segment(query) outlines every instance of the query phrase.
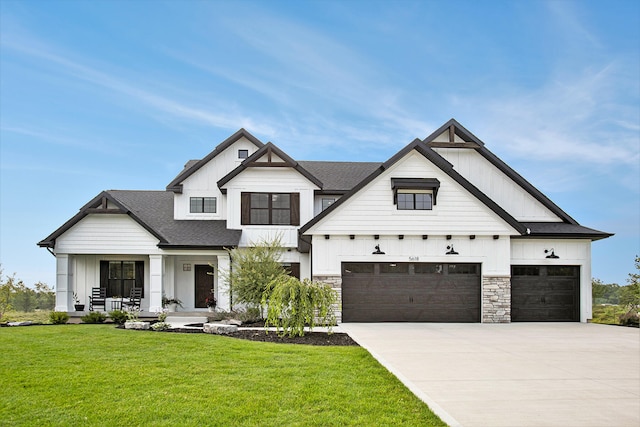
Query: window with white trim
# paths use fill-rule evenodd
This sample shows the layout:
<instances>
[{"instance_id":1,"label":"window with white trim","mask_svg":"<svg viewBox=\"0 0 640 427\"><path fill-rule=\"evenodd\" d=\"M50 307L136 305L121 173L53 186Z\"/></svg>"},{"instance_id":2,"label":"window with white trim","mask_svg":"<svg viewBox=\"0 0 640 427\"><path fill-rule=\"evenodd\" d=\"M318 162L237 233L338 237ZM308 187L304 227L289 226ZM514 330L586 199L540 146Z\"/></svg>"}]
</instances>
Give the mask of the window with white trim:
<instances>
[{"instance_id":1,"label":"window with white trim","mask_svg":"<svg viewBox=\"0 0 640 427\"><path fill-rule=\"evenodd\" d=\"M216 197L190 197L190 213L217 213L217 201Z\"/></svg>"}]
</instances>

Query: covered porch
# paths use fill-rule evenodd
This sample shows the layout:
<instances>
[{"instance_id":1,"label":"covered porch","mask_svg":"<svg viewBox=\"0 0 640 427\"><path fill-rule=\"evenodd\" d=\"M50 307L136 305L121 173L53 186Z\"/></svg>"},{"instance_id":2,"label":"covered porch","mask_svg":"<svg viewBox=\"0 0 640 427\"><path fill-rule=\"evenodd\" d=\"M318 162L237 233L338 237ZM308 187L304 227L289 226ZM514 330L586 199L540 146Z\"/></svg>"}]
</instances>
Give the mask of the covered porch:
<instances>
[{"instance_id":1,"label":"covered porch","mask_svg":"<svg viewBox=\"0 0 640 427\"><path fill-rule=\"evenodd\" d=\"M163 297L181 300L181 306L178 311L205 314L208 310L205 300L213 291L219 310L230 311L232 304L229 285L224 274L229 268L230 261L228 253L223 250L209 250L191 251L163 251L157 254L56 254L57 265L56 296L56 310L79 314L73 309L76 301L85 305L85 312L89 310L92 288L106 288L106 299L103 311L110 311L119 307L119 301L126 300L132 288L142 288L140 307L141 314L153 316L162 309Z\"/></svg>"}]
</instances>

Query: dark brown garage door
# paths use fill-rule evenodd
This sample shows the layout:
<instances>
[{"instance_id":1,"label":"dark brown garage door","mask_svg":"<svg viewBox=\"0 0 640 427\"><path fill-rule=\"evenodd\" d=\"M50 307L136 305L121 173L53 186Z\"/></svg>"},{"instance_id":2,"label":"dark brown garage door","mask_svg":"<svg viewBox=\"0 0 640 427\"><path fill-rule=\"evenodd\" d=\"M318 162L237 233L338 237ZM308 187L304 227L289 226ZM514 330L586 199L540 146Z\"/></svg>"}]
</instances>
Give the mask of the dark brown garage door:
<instances>
[{"instance_id":1,"label":"dark brown garage door","mask_svg":"<svg viewBox=\"0 0 640 427\"><path fill-rule=\"evenodd\" d=\"M480 322L480 264L389 263L342 263L342 316L344 322Z\"/></svg>"},{"instance_id":2,"label":"dark brown garage door","mask_svg":"<svg viewBox=\"0 0 640 427\"><path fill-rule=\"evenodd\" d=\"M511 313L511 320L515 322L543 322L576 321L580 321L579 284L580 270L579 266L512 266L511 289L512 308Z\"/></svg>"}]
</instances>

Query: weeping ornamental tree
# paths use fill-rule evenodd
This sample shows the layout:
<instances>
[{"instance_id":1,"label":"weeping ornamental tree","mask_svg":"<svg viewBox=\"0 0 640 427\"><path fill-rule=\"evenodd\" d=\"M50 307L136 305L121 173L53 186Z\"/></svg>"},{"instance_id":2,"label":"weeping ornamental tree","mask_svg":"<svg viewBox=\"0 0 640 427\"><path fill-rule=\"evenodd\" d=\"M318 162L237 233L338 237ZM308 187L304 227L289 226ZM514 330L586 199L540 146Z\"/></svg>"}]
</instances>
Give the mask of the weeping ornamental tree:
<instances>
[{"instance_id":1,"label":"weeping ornamental tree","mask_svg":"<svg viewBox=\"0 0 640 427\"><path fill-rule=\"evenodd\" d=\"M264 327L275 326L279 336L304 336L306 325L311 329L316 326L328 326L331 334L331 326L336 323L334 307L337 302L337 294L330 286L324 283L313 282L308 279L301 281L294 277L286 277L273 282L273 287L263 295L262 303L268 307L268 312Z\"/></svg>"}]
</instances>

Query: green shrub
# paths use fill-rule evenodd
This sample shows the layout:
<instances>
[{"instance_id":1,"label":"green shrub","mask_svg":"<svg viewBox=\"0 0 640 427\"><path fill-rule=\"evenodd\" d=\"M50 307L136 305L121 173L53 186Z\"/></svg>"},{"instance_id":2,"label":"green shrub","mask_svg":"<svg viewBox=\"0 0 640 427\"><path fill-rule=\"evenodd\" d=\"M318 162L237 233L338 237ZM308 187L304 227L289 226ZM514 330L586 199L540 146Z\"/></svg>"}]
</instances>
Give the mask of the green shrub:
<instances>
[{"instance_id":1,"label":"green shrub","mask_svg":"<svg viewBox=\"0 0 640 427\"><path fill-rule=\"evenodd\" d=\"M91 324L102 323L106 320L107 316L100 312L91 312L81 317L82 322L85 323Z\"/></svg>"},{"instance_id":2,"label":"green shrub","mask_svg":"<svg viewBox=\"0 0 640 427\"><path fill-rule=\"evenodd\" d=\"M640 326L640 320L638 311L631 309L626 313L622 315L619 317L620 321L620 324L626 326L633 326L637 327Z\"/></svg>"},{"instance_id":3,"label":"green shrub","mask_svg":"<svg viewBox=\"0 0 640 427\"><path fill-rule=\"evenodd\" d=\"M265 327L272 325L276 327L277 333L281 336L287 335L291 337L304 335L304 327L308 325L311 330L315 326L321 325L330 327L335 324L334 306L337 302L337 294L328 284L313 282L308 279L301 281L294 277L287 276L282 278L275 283L270 291L269 299L263 298L262 305L268 305L268 312L265 321Z\"/></svg>"},{"instance_id":4,"label":"green shrub","mask_svg":"<svg viewBox=\"0 0 640 427\"><path fill-rule=\"evenodd\" d=\"M52 311L49 315L49 321L53 324L66 324L69 320L69 315L65 312Z\"/></svg>"},{"instance_id":5,"label":"green shrub","mask_svg":"<svg viewBox=\"0 0 640 427\"><path fill-rule=\"evenodd\" d=\"M125 311L121 310L114 310L110 312L109 311L109 316L113 321L115 323L119 325L121 325L125 323L127 319L127 314Z\"/></svg>"}]
</instances>

